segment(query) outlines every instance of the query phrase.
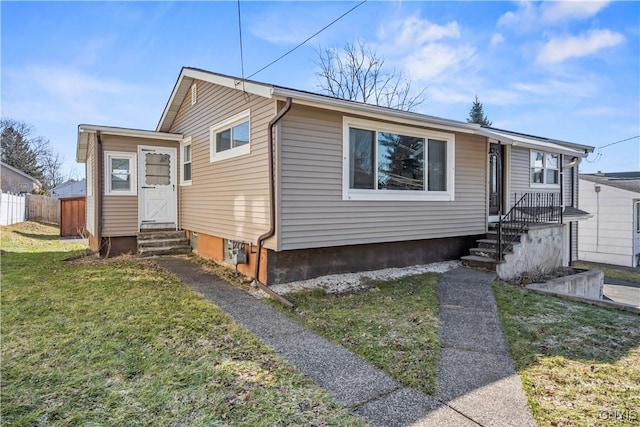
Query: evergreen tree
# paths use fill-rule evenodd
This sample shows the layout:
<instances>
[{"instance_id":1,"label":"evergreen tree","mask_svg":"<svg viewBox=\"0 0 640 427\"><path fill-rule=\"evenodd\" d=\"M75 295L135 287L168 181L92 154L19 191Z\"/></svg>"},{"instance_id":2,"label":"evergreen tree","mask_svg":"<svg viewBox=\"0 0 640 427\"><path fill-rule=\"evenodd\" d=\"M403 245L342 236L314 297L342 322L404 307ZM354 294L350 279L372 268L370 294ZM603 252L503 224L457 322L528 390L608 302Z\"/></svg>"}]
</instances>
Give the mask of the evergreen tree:
<instances>
[{"instance_id":1,"label":"evergreen tree","mask_svg":"<svg viewBox=\"0 0 640 427\"><path fill-rule=\"evenodd\" d=\"M485 126L491 126L492 124L484 113L483 104L479 100L477 94L474 101L469 113L469 118L467 118L467 123L474 123L479 124Z\"/></svg>"}]
</instances>

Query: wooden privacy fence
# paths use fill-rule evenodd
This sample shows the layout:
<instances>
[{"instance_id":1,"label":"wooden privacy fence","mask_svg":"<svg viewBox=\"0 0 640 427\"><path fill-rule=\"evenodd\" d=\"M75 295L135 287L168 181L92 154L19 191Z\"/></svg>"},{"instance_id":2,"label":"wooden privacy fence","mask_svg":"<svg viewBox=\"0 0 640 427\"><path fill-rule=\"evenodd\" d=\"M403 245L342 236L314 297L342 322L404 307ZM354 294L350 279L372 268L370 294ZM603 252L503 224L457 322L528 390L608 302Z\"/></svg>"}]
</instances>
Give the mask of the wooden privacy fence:
<instances>
[{"instance_id":1,"label":"wooden privacy fence","mask_svg":"<svg viewBox=\"0 0 640 427\"><path fill-rule=\"evenodd\" d=\"M0 225L4 226L26 221L26 210L25 195L17 195L0 192Z\"/></svg>"},{"instance_id":2,"label":"wooden privacy fence","mask_svg":"<svg viewBox=\"0 0 640 427\"><path fill-rule=\"evenodd\" d=\"M26 219L30 221L46 222L49 223L59 224L60 214L60 201L57 199L42 195L26 194Z\"/></svg>"}]
</instances>

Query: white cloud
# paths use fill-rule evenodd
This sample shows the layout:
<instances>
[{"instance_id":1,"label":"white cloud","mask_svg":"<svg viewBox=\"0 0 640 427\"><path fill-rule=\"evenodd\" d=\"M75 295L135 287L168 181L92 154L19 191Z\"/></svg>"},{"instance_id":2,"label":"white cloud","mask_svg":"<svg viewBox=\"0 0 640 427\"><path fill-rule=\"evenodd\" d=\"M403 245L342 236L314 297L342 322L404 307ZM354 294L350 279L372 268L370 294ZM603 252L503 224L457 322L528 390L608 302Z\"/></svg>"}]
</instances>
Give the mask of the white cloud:
<instances>
[{"instance_id":1,"label":"white cloud","mask_svg":"<svg viewBox=\"0 0 640 427\"><path fill-rule=\"evenodd\" d=\"M586 76L581 78L577 77L572 80L560 80L552 78L539 82L515 83L512 85L513 89L525 93L530 97L532 96L549 101L553 99L557 101L565 99L590 98L596 95L598 91L598 85L591 76Z\"/></svg>"},{"instance_id":2,"label":"white cloud","mask_svg":"<svg viewBox=\"0 0 640 427\"><path fill-rule=\"evenodd\" d=\"M504 41L504 36L500 33L494 33L492 36L490 44L492 45L490 46L497 46L503 43Z\"/></svg>"},{"instance_id":3,"label":"white cloud","mask_svg":"<svg viewBox=\"0 0 640 427\"><path fill-rule=\"evenodd\" d=\"M460 29L458 24L455 20L444 25L440 25L414 15L404 19L394 21L379 28L378 37L383 40L391 38L398 47L406 48L448 38L456 39L460 37Z\"/></svg>"},{"instance_id":4,"label":"white cloud","mask_svg":"<svg viewBox=\"0 0 640 427\"><path fill-rule=\"evenodd\" d=\"M562 1L548 1L536 3L528 1L522 1L518 3L517 10L507 12L498 19L498 26L508 27L520 31L538 30L541 25L547 25L558 24L574 20L583 20L593 17L608 5L609 1L595 1L566 0Z\"/></svg>"},{"instance_id":5,"label":"white cloud","mask_svg":"<svg viewBox=\"0 0 640 427\"><path fill-rule=\"evenodd\" d=\"M430 43L418 49L404 60L405 68L414 79L429 81L434 80L444 75L450 76L456 73L471 63L476 54L475 48L469 45L463 45L453 46L437 43Z\"/></svg>"},{"instance_id":6,"label":"white cloud","mask_svg":"<svg viewBox=\"0 0 640 427\"><path fill-rule=\"evenodd\" d=\"M614 32L606 30L592 30L585 34L577 36L570 36L553 38L543 45L538 54L536 60L537 64L553 64L562 62L568 59L588 56L601 50L619 45L625 41L624 36L619 33Z\"/></svg>"},{"instance_id":7,"label":"white cloud","mask_svg":"<svg viewBox=\"0 0 640 427\"><path fill-rule=\"evenodd\" d=\"M608 5L609 1L586 1L567 0L563 1L554 1L541 3L540 9L542 22L552 23L563 22L571 20L580 20L589 18L596 15L597 13Z\"/></svg>"}]
</instances>

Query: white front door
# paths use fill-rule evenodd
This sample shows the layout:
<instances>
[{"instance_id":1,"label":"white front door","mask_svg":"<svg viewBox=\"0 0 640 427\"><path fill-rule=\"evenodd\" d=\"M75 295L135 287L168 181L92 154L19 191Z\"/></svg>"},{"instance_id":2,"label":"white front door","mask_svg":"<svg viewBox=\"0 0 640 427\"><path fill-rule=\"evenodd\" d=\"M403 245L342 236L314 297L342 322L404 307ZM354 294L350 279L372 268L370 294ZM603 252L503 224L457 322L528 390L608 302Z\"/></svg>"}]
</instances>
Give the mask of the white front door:
<instances>
[{"instance_id":1,"label":"white front door","mask_svg":"<svg viewBox=\"0 0 640 427\"><path fill-rule=\"evenodd\" d=\"M177 197L176 174L176 149L163 147L139 146L138 150L139 166L139 218L140 230L161 228L162 229L177 229L176 201Z\"/></svg>"}]
</instances>

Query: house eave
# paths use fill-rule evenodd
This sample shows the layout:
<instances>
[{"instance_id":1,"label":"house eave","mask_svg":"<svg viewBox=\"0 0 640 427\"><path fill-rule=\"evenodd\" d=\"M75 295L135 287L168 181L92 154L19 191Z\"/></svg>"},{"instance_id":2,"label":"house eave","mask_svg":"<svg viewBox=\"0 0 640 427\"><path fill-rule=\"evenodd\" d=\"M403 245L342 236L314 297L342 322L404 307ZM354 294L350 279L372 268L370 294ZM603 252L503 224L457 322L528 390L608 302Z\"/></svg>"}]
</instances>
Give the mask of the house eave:
<instances>
[{"instance_id":1,"label":"house eave","mask_svg":"<svg viewBox=\"0 0 640 427\"><path fill-rule=\"evenodd\" d=\"M431 116L419 113L412 112L383 107L376 105L330 97L296 90L278 87L274 87L274 95L276 99L284 101L288 97L294 98L294 104L303 105L351 114L363 115L369 118L392 121L415 126L428 127L444 130L475 134L480 127L478 124L473 124Z\"/></svg>"},{"instance_id":2,"label":"house eave","mask_svg":"<svg viewBox=\"0 0 640 427\"><path fill-rule=\"evenodd\" d=\"M486 137L505 144L514 146L518 146L531 149L536 149L583 158L593 151L594 147L556 140L552 140L543 138L538 138L531 136L526 136L521 134L515 135L511 132L503 131L482 127L477 130L477 133Z\"/></svg>"},{"instance_id":3,"label":"house eave","mask_svg":"<svg viewBox=\"0 0 640 427\"><path fill-rule=\"evenodd\" d=\"M90 137L98 132L104 135L108 135L150 139L179 142L184 138L182 134L125 128L84 124L79 124L78 129L76 160L79 164L86 162L87 150Z\"/></svg>"}]
</instances>

